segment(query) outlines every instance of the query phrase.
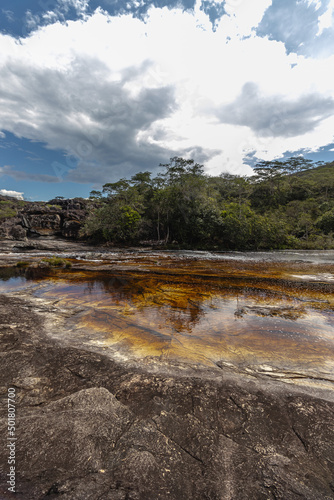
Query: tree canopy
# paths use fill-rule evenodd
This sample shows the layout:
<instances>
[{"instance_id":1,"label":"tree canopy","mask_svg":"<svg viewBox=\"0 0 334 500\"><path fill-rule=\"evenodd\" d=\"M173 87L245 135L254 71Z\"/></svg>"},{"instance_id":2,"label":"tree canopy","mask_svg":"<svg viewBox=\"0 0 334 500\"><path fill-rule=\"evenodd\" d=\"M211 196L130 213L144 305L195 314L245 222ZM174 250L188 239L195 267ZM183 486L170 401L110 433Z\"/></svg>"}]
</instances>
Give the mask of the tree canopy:
<instances>
[{"instance_id":1,"label":"tree canopy","mask_svg":"<svg viewBox=\"0 0 334 500\"><path fill-rule=\"evenodd\" d=\"M92 209L83 233L90 238L121 244L139 244L145 242L191 248L206 248L228 250L296 248L334 248L334 163L318 164L299 156L283 160L263 161L254 166L254 176L245 177L224 173L215 177L206 175L204 166L191 159L173 157L167 164L160 164L161 172L155 177L148 171L136 173L129 179L122 178L116 182L106 183L100 191L91 191Z\"/></svg>"}]
</instances>

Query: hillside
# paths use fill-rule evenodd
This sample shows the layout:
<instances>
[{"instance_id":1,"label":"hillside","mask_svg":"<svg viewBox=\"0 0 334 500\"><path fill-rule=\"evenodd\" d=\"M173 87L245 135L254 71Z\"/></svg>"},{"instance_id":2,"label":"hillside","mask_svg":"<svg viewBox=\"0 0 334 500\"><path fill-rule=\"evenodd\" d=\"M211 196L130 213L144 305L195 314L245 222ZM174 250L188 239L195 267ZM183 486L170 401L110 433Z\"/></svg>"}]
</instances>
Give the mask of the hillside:
<instances>
[{"instance_id":1,"label":"hillside","mask_svg":"<svg viewBox=\"0 0 334 500\"><path fill-rule=\"evenodd\" d=\"M295 248L306 249L334 249L334 162L319 166L301 157L281 161L261 162L254 167L255 176L242 177L225 173L215 177L205 175L204 167L191 160L175 157L167 164L161 166L165 170L153 179L150 172L140 172L128 179L121 179L114 183L106 183L101 191L93 191L89 200L78 198L66 200L61 197L45 202L28 202L0 196L0 239L22 239L43 236L63 237L76 239L80 237L96 243L110 242L117 245L150 244L175 248L197 248L219 250L246 250Z\"/></svg>"},{"instance_id":2,"label":"hillside","mask_svg":"<svg viewBox=\"0 0 334 500\"><path fill-rule=\"evenodd\" d=\"M153 241L178 247L237 250L298 248L311 249L334 248L334 163L318 166L300 156L282 161L261 162L254 167L255 176L241 177L227 173L213 178L204 173L204 167L191 160L176 157L163 166L166 170L154 179L149 172L142 172L129 179L122 179L118 182L104 184L102 192L92 192L92 196L99 204L99 208L90 214L85 225L86 236L94 239L119 243Z\"/></svg>"},{"instance_id":3,"label":"hillside","mask_svg":"<svg viewBox=\"0 0 334 500\"><path fill-rule=\"evenodd\" d=\"M323 179L327 176L334 179L334 161L324 164L320 165L316 167L294 174L298 177L308 178L309 179L318 180L319 182L323 182Z\"/></svg>"}]
</instances>

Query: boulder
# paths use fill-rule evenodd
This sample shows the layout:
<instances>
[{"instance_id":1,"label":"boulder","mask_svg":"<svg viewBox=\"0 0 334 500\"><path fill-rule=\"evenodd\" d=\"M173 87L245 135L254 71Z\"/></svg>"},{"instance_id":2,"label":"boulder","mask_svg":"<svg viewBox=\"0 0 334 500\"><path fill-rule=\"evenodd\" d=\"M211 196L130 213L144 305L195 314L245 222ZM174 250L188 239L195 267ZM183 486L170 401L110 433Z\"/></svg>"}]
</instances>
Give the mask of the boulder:
<instances>
[{"instance_id":1,"label":"boulder","mask_svg":"<svg viewBox=\"0 0 334 500\"><path fill-rule=\"evenodd\" d=\"M3 239L16 240L20 241L21 240L25 240L27 236L27 229L22 226L20 217L13 217L0 221L0 238Z\"/></svg>"}]
</instances>

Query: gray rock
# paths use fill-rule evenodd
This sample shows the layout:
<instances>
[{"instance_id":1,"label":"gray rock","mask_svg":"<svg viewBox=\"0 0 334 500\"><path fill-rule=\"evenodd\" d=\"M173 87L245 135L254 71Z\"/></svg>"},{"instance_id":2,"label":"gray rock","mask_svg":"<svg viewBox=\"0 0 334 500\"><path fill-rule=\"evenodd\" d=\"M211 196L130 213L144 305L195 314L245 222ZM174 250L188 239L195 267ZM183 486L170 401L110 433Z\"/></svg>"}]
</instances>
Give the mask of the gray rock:
<instances>
[{"instance_id":1,"label":"gray rock","mask_svg":"<svg viewBox=\"0 0 334 500\"><path fill-rule=\"evenodd\" d=\"M7 462L6 438L7 434L7 387L14 386L17 396L17 497L29 500L61 498L65 500L206 500L255 500L282 499L330 500L334 498L333 472L334 456L334 414L332 401L299 388L259 378L233 375L217 369L218 374L158 372L152 375L139 364L131 367L118 363L104 355L64 345L48 337L44 327L44 318L50 322L55 314L46 303L39 302L39 313L35 303L12 297L0 296L0 341L1 345L0 390L5 404L1 405L0 433L1 437L0 456L1 469L0 498L11 498L6 485Z\"/></svg>"},{"instance_id":2,"label":"gray rock","mask_svg":"<svg viewBox=\"0 0 334 500\"><path fill-rule=\"evenodd\" d=\"M6 239L23 240L27 237L56 236L60 236L73 239L79 238L79 233L88 213L87 207L88 201L80 198L70 199L55 199L48 202L24 202L24 206L19 205L17 200L7 198L2 201L11 202L11 208L16 215L5 218L0 221L0 239Z\"/></svg>"}]
</instances>

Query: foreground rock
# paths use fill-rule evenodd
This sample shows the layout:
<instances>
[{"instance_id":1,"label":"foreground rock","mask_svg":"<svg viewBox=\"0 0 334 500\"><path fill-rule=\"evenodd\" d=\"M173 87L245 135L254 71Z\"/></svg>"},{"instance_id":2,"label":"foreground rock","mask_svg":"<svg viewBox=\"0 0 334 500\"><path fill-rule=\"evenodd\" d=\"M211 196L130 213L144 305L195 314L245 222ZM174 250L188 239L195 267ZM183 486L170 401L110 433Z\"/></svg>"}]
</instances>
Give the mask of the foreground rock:
<instances>
[{"instance_id":1,"label":"foreground rock","mask_svg":"<svg viewBox=\"0 0 334 500\"><path fill-rule=\"evenodd\" d=\"M0 335L2 359L0 367L0 383L3 402L1 406L1 481L0 498L94 500L116 500L199 499L221 500L302 499L317 500L334 498L333 472L334 456L333 402L327 397L316 397L307 391L264 379L239 377L223 370L201 372L181 370L174 375L166 371L149 372L138 366L117 363L102 354L62 345L49 338L44 325L61 324L57 308L42 302L31 302L14 297L0 296ZM6 475L8 471L7 424L7 387L15 387L17 396L16 495L9 493Z\"/></svg>"}]
</instances>

